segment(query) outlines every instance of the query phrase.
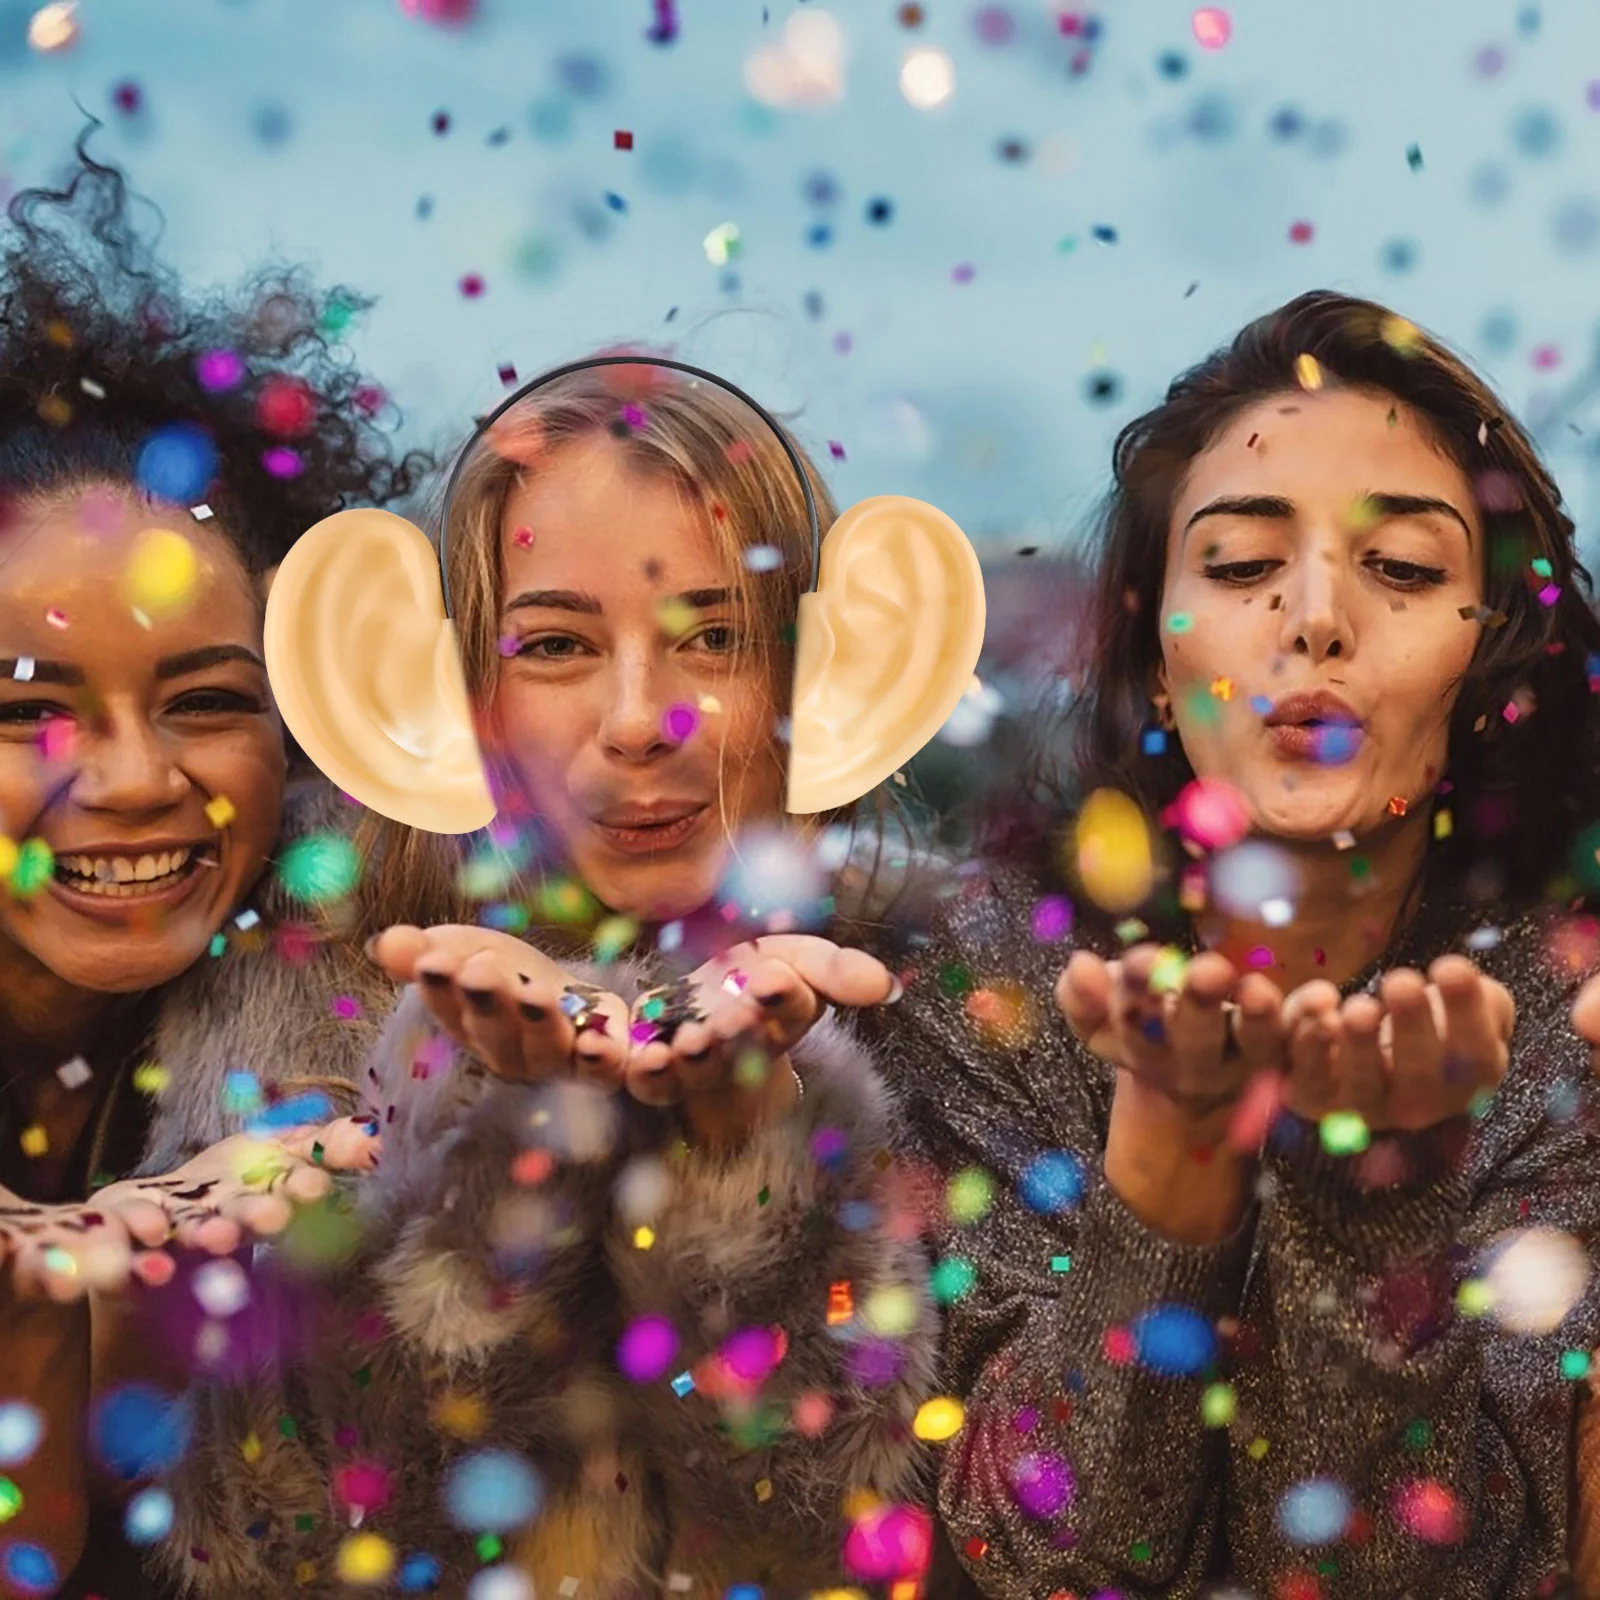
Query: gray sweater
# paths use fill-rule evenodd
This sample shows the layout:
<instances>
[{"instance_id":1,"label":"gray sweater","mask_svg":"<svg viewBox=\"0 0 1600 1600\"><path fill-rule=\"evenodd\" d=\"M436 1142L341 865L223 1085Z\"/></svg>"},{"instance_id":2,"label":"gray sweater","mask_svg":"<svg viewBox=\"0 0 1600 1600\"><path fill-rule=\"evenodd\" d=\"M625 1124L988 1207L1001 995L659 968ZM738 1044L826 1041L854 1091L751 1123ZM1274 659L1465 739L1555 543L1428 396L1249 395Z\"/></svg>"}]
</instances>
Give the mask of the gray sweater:
<instances>
[{"instance_id":1,"label":"gray sweater","mask_svg":"<svg viewBox=\"0 0 1600 1600\"><path fill-rule=\"evenodd\" d=\"M984 1172L995 1182L989 1204L970 1179L944 1232L937 1283L948 1303L945 1390L966 1398L966 1427L943 1451L938 1501L950 1545L983 1594L1006 1600L1070 1595L1197 1596L1219 1581L1247 1585L1254 1595L1495 1600L1552 1593L1564 1574L1576 1368L1561 1358L1600 1343L1600 1297L1593 1286L1552 1333L1516 1335L1458 1308L1456 1292L1504 1232L1540 1226L1575 1236L1591 1253L1600 1220L1600 1136L1587 1053L1567 1022L1572 986L1546 954L1547 919L1530 914L1467 945L1473 929L1494 929L1494 911L1435 901L1346 993L1371 984L1380 971L1461 950L1509 987L1519 1007L1509 1075L1481 1117L1419 1135L1376 1139L1365 1157L1327 1156L1313 1127L1285 1117L1268 1143L1254 1207L1233 1238L1210 1249L1171 1244L1143 1227L1104 1182L1101 1165L1113 1085L1111 1071L1077 1044L1050 1000L1069 945L1036 941L1028 917L1042 889L1017 874L966 884L916 946L902 1005L860 1020L925 1152L943 1173ZM1022 1011L997 1035L989 999L1004 984L1017 985Z\"/></svg>"}]
</instances>

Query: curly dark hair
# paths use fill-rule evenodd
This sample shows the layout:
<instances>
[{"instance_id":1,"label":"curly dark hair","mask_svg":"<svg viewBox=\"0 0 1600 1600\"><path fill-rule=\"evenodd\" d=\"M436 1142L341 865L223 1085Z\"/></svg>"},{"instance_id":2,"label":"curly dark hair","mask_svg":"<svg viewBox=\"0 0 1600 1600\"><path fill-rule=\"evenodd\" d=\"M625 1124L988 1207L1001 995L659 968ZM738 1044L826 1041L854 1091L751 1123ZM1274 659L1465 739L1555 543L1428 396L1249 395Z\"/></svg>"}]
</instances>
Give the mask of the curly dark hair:
<instances>
[{"instance_id":1,"label":"curly dark hair","mask_svg":"<svg viewBox=\"0 0 1600 1600\"><path fill-rule=\"evenodd\" d=\"M301 269L266 266L230 295L186 296L133 216L134 197L121 170L91 157L87 146L98 123L92 120L77 140L75 169L59 188L26 189L11 199L0 241L0 504L98 481L136 483L141 449L157 431L180 423L202 430L215 452L215 471L202 496L252 577L277 564L305 528L347 505L389 503L411 495L433 463L425 452L395 453L383 391L357 372L336 342L341 329L372 302L340 286L320 294Z\"/></svg>"},{"instance_id":2,"label":"curly dark hair","mask_svg":"<svg viewBox=\"0 0 1600 1600\"><path fill-rule=\"evenodd\" d=\"M1227 345L1175 379L1162 403L1123 427L1114 446L1114 481L1090 553L1095 589L1078 678L1080 692L1063 716L1041 720L1029 782L989 819L988 846L1024 855L1042 851L1066 810L1095 788L1118 787L1157 818L1194 774L1176 738L1158 755L1143 754L1143 737L1152 725L1151 685L1162 654L1158 624L1171 512L1189 465L1249 404L1297 388L1296 360L1309 354L1331 381L1392 397L1410 408L1472 483L1486 533L1485 605L1498 624L1484 628L1456 699L1449 735L1447 773L1455 828L1432 845L1426 872L1518 903L1600 887L1594 868L1574 861L1574 841L1600 817L1600 710L1590 684L1600 672L1600 624L1560 492L1529 438L1485 383L1446 346L1375 303L1330 291L1312 291L1251 322ZM1534 714L1508 719L1502 711L1517 696ZM1153 910L1163 925L1172 911L1170 887ZM1559 589L1552 605L1540 598L1548 584Z\"/></svg>"}]
</instances>

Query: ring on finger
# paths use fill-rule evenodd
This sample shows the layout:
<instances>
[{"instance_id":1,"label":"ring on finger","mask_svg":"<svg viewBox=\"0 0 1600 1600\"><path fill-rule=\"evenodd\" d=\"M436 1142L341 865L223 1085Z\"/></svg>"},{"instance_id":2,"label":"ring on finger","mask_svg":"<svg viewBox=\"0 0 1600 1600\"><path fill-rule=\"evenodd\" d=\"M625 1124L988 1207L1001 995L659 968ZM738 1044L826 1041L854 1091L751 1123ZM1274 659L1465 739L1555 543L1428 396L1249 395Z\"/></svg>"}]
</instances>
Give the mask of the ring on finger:
<instances>
[{"instance_id":1,"label":"ring on finger","mask_svg":"<svg viewBox=\"0 0 1600 1600\"><path fill-rule=\"evenodd\" d=\"M696 1003L698 990L692 980L684 975L670 984L651 989L641 998L631 1030L632 1041L637 1044L657 1042L671 1045L678 1031L687 1023L705 1021L705 1016Z\"/></svg>"},{"instance_id":2,"label":"ring on finger","mask_svg":"<svg viewBox=\"0 0 1600 1600\"><path fill-rule=\"evenodd\" d=\"M557 1004L578 1034L594 1029L604 1032L607 1020L599 1005L603 991L591 985L573 982L565 987Z\"/></svg>"}]
</instances>

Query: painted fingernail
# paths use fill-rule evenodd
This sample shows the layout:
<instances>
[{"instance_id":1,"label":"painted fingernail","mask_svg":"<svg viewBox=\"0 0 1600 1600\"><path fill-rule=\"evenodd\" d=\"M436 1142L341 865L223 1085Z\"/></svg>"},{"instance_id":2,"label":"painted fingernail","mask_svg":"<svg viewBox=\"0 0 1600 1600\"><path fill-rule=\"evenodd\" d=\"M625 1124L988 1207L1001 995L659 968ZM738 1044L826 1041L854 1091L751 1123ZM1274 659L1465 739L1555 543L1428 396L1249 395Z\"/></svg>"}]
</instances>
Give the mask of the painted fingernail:
<instances>
[{"instance_id":1,"label":"painted fingernail","mask_svg":"<svg viewBox=\"0 0 1600 1600\"><path fill-rule=\"evenodd\" d=\"M486 1014L496 1009L497 997L493 991L463 987L461 991L469 1006L481 1014Z\"/></svg>"},{"instance_id":2,"label":"painted fingernail","mask_svg":"<svg viewBox=\"0 0 1600 1600\"><path fill-rule=\"evenodd\" d=\"M522 1015L530 1021L537 1022L545 1020L548 1015L548 1010L543 1006L527 1001L519 1002L519 1009Z\"/></svg>"},{"instance_id":3,"label":"painted fingernail","mask_svg":"<svg viewBox=\"0 0 1600 1600\"><path fill-rule=\"evenodd\" d=\"M761 994L755 996L757 1003L765 1007L775 1007L781 1003L784 997L780 991L779 993Z\"/></svg>"},{"instance_id":4,"label":"painted fingernail","mask_svg":"<svg viewBox=\"0 0 1600 1600\"><path fill-rule=\"evenodd\" d=\"M363 954L370 962L377 959L376 953L380 935L375 934L366 939L363 945Z\"/></svg>"},{"instance_id":5,"label":"painted fingernail","mask_svg":"<svg viewBox=\"0 0 1600 1600\"><path fill-rule=\"evenodd\" d=\"M417 975L421 982L431 988L438 989L446 987L451 983L450 977L446 974L427 969L419 969Z\"/></svg>"},{"instance_id":6,"label":"painted fingernail","mask_svg":"<svg viewBox=\"0 0 1600 1600\"><path fill-rule=\"evenodd\" d=\"M905 992L904 983L896 976L892 978L891 988L883 1004L893 1005L902 1000Z\"/></svg>"}]
</instances>

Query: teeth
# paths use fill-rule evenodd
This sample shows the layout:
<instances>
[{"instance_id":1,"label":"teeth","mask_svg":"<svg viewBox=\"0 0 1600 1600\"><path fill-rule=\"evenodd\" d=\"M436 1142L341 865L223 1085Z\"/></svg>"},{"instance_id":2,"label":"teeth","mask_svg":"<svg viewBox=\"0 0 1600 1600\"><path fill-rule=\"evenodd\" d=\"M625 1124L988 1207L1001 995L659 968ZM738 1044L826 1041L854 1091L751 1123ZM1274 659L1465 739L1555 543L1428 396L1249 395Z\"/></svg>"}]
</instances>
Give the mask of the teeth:
<instances>
[{"instance_id":1,"label":"teeth","mask_svg":"<svg viewBox=\"0 0 1600 1600\"><path fill-rule=\"evenodd\" d=\"M62 875L70 879L74 887L80 891L116 897L135 895L166 886L164 881L185 869L194 853L189 847L172 851L142 855L137 858L70 855L59 857L57 863Z\"/></svg>"}]
</instances>

